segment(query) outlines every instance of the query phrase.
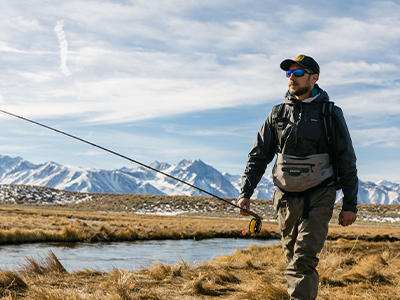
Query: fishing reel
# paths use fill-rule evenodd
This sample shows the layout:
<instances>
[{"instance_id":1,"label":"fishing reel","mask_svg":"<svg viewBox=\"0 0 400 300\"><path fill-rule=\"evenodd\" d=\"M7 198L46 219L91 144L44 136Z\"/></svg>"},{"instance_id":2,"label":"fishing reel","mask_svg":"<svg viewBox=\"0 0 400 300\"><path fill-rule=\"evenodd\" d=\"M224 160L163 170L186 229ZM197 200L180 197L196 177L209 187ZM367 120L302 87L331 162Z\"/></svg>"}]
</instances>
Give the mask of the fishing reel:
<instances>
[{"instance_id":1,"label":"fishing reel","mask_svg":"<svg viewBox=\"0 0 400 300\"><path fill-rule=\"evenodd\" d=\"M256 218L252 218L249 225L249 229L250 233L254 233L256 234L260 233L262 227L262 223L261 219Z\"/></svg>"}]
</instances>

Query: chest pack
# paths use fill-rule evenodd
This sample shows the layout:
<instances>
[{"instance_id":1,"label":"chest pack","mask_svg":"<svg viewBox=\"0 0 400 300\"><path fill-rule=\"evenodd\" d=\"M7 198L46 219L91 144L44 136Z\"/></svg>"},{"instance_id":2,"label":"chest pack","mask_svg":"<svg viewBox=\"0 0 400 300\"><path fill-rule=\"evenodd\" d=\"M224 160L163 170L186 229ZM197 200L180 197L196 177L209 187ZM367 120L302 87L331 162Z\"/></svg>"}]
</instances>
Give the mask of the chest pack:
<instances>
[{"instance_id":1,"label":"chest pack","mask_svg":"<svg viewBox=\"0 0 400 300\"><path fill-rule=\"evenodd\" d=\"M321 121L323 132L328 149L328 154L317 154L302 158L290 157L289 155L281 154L282 150L282 132L286 122L286 116L284 115L285 107L284 103L274 106L272 110L272 121L275 129L276 143L276 151L278 155L274 168L274 177L275 185L283 189L288 188L294 191L303 191L333 175L336 189L340 189L338 181L338 175L337 158L335 140L335 130L333 112L334 102L322 102L320 106L319 117ZM332 167L331 171L324 170L325 163L329 163ZM320 160L321 169L314 163ZM312 178L319 175L320 179ZM301 164L301 160L304 160L304 166ZM305 161L310 158L310 162ZM317 171L318 175L313 172Z\"/></svg>"}]
</instances>

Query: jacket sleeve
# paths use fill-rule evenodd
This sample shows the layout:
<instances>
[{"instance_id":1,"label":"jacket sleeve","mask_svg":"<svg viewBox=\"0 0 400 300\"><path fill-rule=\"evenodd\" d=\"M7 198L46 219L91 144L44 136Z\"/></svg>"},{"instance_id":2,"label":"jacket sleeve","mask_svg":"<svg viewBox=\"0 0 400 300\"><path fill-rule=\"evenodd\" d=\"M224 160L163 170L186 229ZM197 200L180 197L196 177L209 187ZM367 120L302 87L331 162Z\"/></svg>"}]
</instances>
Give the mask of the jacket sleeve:
<instances>
[{"instance_id":1,"label":"jacket sleeve","mask_svg":"<svg viewBox=\"0 0 400 300\"><path fill-rule=\"evenodd\" d=\"M357 212L358 179L356 165L356 156L353 147L351 138L342 111L339 107L335 106L334 109L334 119L336 123L334 127L336 131L336 147L338 170L339 182L341 186L344 197L343 198L343 210Z\"/></svg>"},{"instance_id":2,"label":"jacket sleeve","mask_svg":"<svg viewBox=\"0 0 400 300\"><path fill-rule=\"evenodd\" d=\"M257 185L261 179L266 170L267 166L272 160L274 158L276 146L276 136L274 128L272 124L272 114L270 114L265 121L258 133L254 144L251 150L248 155L248 161L245 170L244 174L242 177L241 190L238 199L251 197Z\"/></svg>"}]
</instances>

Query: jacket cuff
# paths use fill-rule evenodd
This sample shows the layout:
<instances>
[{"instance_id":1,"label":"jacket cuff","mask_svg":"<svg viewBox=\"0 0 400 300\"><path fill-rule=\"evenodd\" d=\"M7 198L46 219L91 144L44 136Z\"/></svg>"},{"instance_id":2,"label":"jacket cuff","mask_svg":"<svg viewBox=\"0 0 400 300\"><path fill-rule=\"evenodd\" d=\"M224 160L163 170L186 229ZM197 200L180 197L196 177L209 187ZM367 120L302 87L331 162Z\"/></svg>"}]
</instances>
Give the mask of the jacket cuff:
<instances>
[{"instance_id":1,"label":"jacket cuff","mask_svg":"<svg viewBox=\"0 0 400 300\"><path fill-rule=\"evenodd\" d=\"M348 205L350 204L343 203L342 208L342 210L347 211L352 211L356 213L358 212L357 206L355 205Z\"/></svg>"},{"instance_id":2,"label":"jacket cuff","mask_svg":"<svg viewBox=\"0 0 400 300\"><path fill-rule=\"evenodd\" d=\"M246 198L250 199L252 195L252 193L248 192L241 192L237 199L238 200L243 199L241 198Z\"/></svg>"}]
</instances>

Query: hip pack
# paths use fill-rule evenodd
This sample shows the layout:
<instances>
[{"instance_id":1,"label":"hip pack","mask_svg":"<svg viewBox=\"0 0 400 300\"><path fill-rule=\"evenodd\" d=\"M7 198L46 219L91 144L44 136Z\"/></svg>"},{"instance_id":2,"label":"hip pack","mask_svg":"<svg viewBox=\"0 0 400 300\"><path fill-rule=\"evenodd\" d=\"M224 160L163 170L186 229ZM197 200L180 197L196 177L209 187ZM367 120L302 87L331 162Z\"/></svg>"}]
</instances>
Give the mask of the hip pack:
<instances>
[{"instance_id":1,"label":"hip pack","mask_svg":"<svg viewBox=\"0 0 400 300\"><path fill-rule=\"evenodd\" d=\"M273 170L273 182L277 187L289 192L303 192L319 184L325 180L333 176L334 172L332 165L330 164L329 153L311 155L306 157L300 157L278 153L276 161Z\"/></svg>"}]
</instances>

